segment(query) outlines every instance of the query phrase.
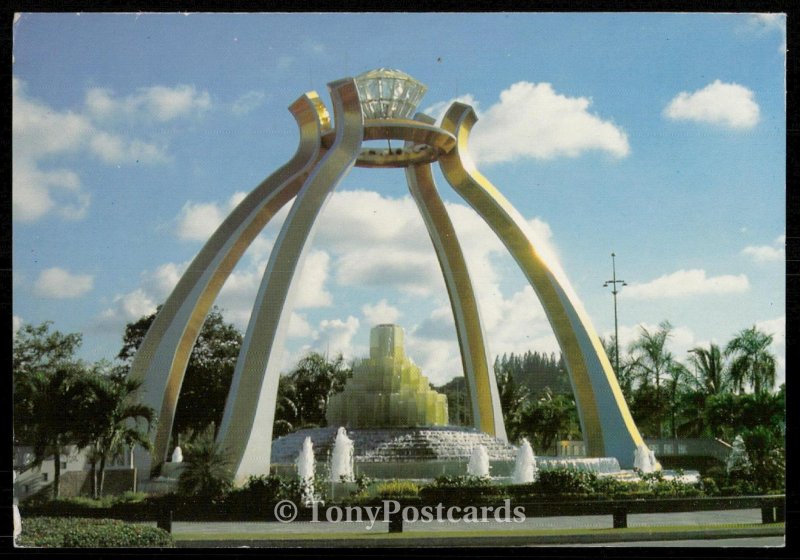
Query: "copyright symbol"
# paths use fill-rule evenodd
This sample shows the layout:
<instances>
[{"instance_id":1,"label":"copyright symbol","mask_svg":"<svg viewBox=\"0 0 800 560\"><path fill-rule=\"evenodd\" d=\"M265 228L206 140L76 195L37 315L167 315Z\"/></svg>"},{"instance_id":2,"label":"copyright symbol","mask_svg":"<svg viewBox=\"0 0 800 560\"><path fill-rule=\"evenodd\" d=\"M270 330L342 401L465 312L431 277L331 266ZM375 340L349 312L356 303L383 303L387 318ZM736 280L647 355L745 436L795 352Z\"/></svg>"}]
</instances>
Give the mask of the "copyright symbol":
<instances>
[{"instance_id":1,"label":"copyright symbol","mask_svg":"<svg viewBox=\"0 0 800 560\"><path fill-rule=\"evenodd\" d=\"M275 505L274 512L275 518L282 523L289 523L295 520L298 513L297 507L291 500L282 500Z\"/></svg>"}]
</instances>

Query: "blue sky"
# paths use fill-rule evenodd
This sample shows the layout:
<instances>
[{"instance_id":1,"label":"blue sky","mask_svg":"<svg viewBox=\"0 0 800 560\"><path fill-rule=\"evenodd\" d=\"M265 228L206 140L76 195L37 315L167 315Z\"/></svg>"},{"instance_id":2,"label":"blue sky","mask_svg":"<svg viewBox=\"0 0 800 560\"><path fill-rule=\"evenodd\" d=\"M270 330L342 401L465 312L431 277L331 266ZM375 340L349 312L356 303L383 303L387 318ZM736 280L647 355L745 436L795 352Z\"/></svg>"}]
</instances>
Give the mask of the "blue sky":
<instances>
[{"instance_id":1,"label":"blue sky","mask_svg":"<svg viewBox=\"0 0 800 560\"><path fill-rule=\"evenodd\" d=\"M329 106L326 83L379 67L400 68L429 86L419 108L437 118L454 98L471 103L480 117L471 137L471 151L481 170L528 220L539 244L556 256L601 336L614 332L611 292L601 284L611 276L611 251L617 254L618 276L630 284L619 294L620 341L633 340L640 328L668 320L676 327L669 347L680 360L696 344L725 343L737 332L754 324L773 334L783 379L785 344L785 17L774 14L494 14L21 14L14 25L13 102L13 232L14 324L53 321L57 330L84 333L83 358L112 358L119 349L124 326L162 303L183 270L236 202L295 153L298 132L287 106L306 91L316 90ZM406 327L408 353L435 383L461 374L455 336L443 283L424 226L408 196L402 171L353 169L325 208L303 275L283 361L287 368L310 349L359 357L367 352L369 326L390 320ZM436 172L436 178L467 252L492 353L558 350L538 301L498 241ZM281 224L279 219L269 225L242 260L217 300L224 314L244 331L269 251Z\"/></svg>"}]
</instances>

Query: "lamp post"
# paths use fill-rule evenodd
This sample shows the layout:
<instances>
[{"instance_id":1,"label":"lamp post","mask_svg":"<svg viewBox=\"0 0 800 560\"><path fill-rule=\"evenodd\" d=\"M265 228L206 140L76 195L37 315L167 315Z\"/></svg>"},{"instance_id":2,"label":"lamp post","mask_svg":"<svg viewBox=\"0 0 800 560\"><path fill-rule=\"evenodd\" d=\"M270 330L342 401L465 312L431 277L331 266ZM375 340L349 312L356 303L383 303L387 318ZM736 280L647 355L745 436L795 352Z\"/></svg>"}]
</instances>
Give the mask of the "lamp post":
<instances>
[{"instance_id":1,"label":"lamp post","mask_svg":"<svg viewBox=\"0 0 800 560\"><path fill-rule=\"evenodd\" d=\"M615 253L612 252L612 280L609 280L604 283L603 287L612 286L612 291L614 306L615 339L615 371L618 377L619 373L619 350L618 327L617 302L617 295L619 291L616 286L620 283L620 287L627 286L624 280L619 280L616 278L615 257Z\"/></svg>"}]
</instances>

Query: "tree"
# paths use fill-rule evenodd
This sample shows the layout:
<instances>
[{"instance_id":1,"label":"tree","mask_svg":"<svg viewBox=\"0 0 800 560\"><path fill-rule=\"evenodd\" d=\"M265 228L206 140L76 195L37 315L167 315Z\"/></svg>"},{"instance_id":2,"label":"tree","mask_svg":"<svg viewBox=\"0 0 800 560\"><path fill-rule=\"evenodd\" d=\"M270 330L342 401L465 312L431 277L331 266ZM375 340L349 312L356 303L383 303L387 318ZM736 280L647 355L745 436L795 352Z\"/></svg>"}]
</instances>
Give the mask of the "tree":
<instances>
[{"instance_id":1,"label":"tree","mask_svg":"<svg viewBox=\"0 0 800 560\"><path fill-rule=\"evenodd\" d=\"M86 374L85 366L74 356L81 343L81 335L77 333L64 334L58 331L50 331L51 322L45 322L38 326L23 325L15 335L13 352L14 428L15 443L33 447L33 466L38 466L52 456L54 466L53 497L58 498L60 491L61 455L65 447L76 439L76 427L72 421L76 404L82 400L77 381Z\"/></svg>"},{"instance_id":2,"label":"tree","mask_svg":"<svg viewBox=\"0 0 800 560\"><path fill-rule=\"evenodd\" d=\"M47 459L52 457L54 467L53 498L59 498L60 492L61 456L65 447L75 441L76 427L73 423L74 415L78 402L82 401L78 381L85 373L85 369L78 363L66 363L56 366L52 372L35 370L17 381L15 391L16 408L15 413L15 424L23 426L21 442L33 447L33 466L39 466Z\"/></svg>"},{"instance_id":3,"label":"tree","mask_svg":"<svg viewBox=\"0 0 800 560\"><path fill-rule=\"evenodd\" d=\"M520 434L521 420L520 415L524 405L530 396L530 392L527 387L517 384L514 377L510 371L506 370L499 371L495 370L498 392L505 425L508 437L512 441L518 441Z\"/></svg>"},{"instance_id":4,"label":"tree","mask_svg":"<svg viewBox=\"0 0 800 560\"><path fill-rule=\"evenodd\" d=\"M706 435L712 435L712 431L707 421L707 412L709 399L728 391L730 385L727 378L727 371L720 346L710 342L708 348L696 347L689 350L689 362L694 374L686 376L687 387L680 398L681 420L680 429L683 436L690 437L696 437Z\"/></svg>"},{"instance_id":5,"label":"tree","mask_svg":"<svg viewBox=\"0 0 800 560\"><path fill-rule=\"evenodd\" d=\"M192 430L199 433L212 423L217 427L221 424L224 408L242 341L242 336L235 326L226 322L218 308L214 307L209 313L202 327L189 359L177 406L173 427L173 436ZM123 346L117 357L130 365L158 311L127 325L123 339Z\"/></svg>"},{"instance_id":6,"label":"tree","mask_svg":"<svg viewBox=\"0 0 800 560\"><path fill-rule=\"evenodd\" d=\"M37 326L27 324L23 325L17 332L14 339L13 354L14 376L24 375L35 371L46 372L51 372L59 365L76 362L75 354L82 343L82 335L78 333L72 333L64 334L58 331L50 332L52 321L47 321Z\"/></svg>"},{"instance_id":7,"label":"tree","mask_svg":"<svg viewBox=\"0 0 800 560\"><path fill-rule=\"evenodd\" d=\"M689 350L689 360L694 370L695 378L699 384L699 388L708 396L718 394L726 390L728 385L727 374L722 353L718 345L710 343L708 348L696 347Z\"/></svg>"},{"instance_id":8,"label":"tree","mask_svg":"<svg viewBox=\"0 0 800 560\"><path fill-rule=\"evenodd\" d=\"M348 378L352 376L352 369L346 363L341 353L332 360L316 352L311 352L300 360L296 368L288 375L293 385L293 404L297 411L296 416L297 426L326 426L325 416L330 395L338 393L342 391ZM283 396L289 397L289 392Z\"/></svg>"},{"instance_id":9,"label":"tree","mask_svg":"<svg viewBox=\"0 0 800 560\"><path fill-rule=\"evenodd\" d=\"M662 387L662 379L674 369L675 363L673 356L667 349L666 344L671 335L672 326L668 321L664 321L659 324L657 331L651 332L643 326L640 327L641 333L638 339L631 344L630 349L635 357L635 371L640 384L637 390L634 406L638 413L639 418L646 420L645 425L649 424L653 426L658 437L662 436L663 421L666 411L665 406L668 396L663 394Z\"/></svg>"},{"instance_id":10,"label":"tree","mask_svg":"<svg viewBox=\"0 0 800 560\"><path fill-rule=\"evenodd\" d=\"M520 412L520 434L536 442L536 448L541 452L548 452L557 439L569 439L579 436L579 427L576 404L572 398L562 394L554 395L546 390L544 396L537 401L529 401L525 404Z\"/></svg>"},{"instance_id":11,"label":"tree","mask_svg":"<svg viewBox=\"0 0 800 560\"><path fill-rule=\"evenodd\" d=\"M279 379L276 402L276 406L275 419L273 427L273 439L292 432L298 427L299 411L295 401L297 401L297 394L295 385L293 379L289 376L282 375Z\"/></svg>"},{"instance_id":12,"label":"tree","mask_svg":"<svg viewBox=\"0 0 800 560\"><path fill-rule=\"evenodd\" d=\"M80 406L78 417L86 435L85 441L91 442L93 454L93 477L99 476L99 483L93 483L94 498L101 497L103 493L105 469L107 460L113 457L128 447L139 445L149 450L151 446L148 435L155 418L155 410L131 398L141 386L141 381L130 378L126 375L126 368L118 367L108 371L108 363L99 363L91 375L82 380L84 401ZM99 460L99 474L94 468ZM147 425L143 428L142 421Z\"/></svg>"},{"instance_id":13,"label":"tree","mask_svg":"<svg viewBox=\"0 0 800 560\"><path fill-rule=\"evenodd\" d=\"M179 477L178 489L182 495L198 496L211 500L217 499L224 496L233 487L233 478L232 463L226 452L221 449L215 438L213 425L209 425L206 429L193 435L185 446L184 453L185 466Z\"/></svg>"},{"instance_id":14,"label":"tree","mask_svg":"<svg viewBox=\"0 0 800 560\"><path fill-rule=\"evenodd\" d=\"M776 361L774 355L769 352L769 347L773 340L773 336L765 333L754 327L740 331L726 346L725 355L732 358L730 366L730 378L735 388L741 393L748 384L752 387L755 393L771 390L775 386L776 372Z\"/></svg>"}]
</instances>

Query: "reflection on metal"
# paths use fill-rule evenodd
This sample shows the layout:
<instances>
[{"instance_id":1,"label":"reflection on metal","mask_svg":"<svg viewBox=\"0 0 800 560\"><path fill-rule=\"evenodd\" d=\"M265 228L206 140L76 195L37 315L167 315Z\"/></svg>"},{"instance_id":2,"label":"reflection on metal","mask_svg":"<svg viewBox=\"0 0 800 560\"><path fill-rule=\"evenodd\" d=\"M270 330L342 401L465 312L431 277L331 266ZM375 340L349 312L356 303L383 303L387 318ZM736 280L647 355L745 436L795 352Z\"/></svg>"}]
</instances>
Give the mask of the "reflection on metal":
<instances>
[{"instance_id":1,"label":"reflection on metal","mask_svg":"<svg viewBox=\"0 0 800 560\"><path fill-rule=\"evenodd\" d=\"M291 312L298 275L319 214L335 187L353 165L362 142L363 122L358 96L353 79L332 82L329 87L333 103L336 140L308 178L293 204L274 246L260 287L236 366L218 437L223 446L234 459L234 470L237 482L243 482L251 475L263 474L269 463L281 354Z\"/></svg>"},{"instance_id":2,"label":"reflection on metal","mask_svg":"<svg viewBox=\"0 0 800 560\"><path fill-rule=\"evenodd\" d=\"M471 401L473 424L477 429L503 440L507 440L499 396L490 356L483 331L478 306L466 263L455 231L444 204L437 191L429 165L414 165L405 169L409 189L423 218L434 246L446 285L453 313L468 393ZM417 115L418 119L424 122L434 121L429 116Z\"/></svg>"},{"instance_id":3,"label":"reflection on metal","mask_svg":"<svg viewBox=\"0 0 800 560\"><path fill-rule=\"evenodd\" d=\"M447 110L441 127L457 136L457 146L452 152L440 158L440 165L448 182L487 223L499 237L522 270L540 300L562 350L572 384L588 454L595 457L606 456L617 457L622 468L631 468L635 450L643 441L632 418L606 354L587 317L571 298L551 266L535 248L526 232L527 226L525 220L499 191L477 170L467 150L468 136L477 118L471 106L456 102Z\"/></svg>"},{"instance_id":4,"label":"reflection on metal","mask_svg":"<svg viewBox=\"0 0 800 560\"><path fill-rule=\"evenodd\" d=\"M250 192L218 228L190 265L157 315L134 358L131 370L131 376L144 382L140 393L142 401L159 412L159 420L153 443L152 464L150 455L142 452L137 454L137 466L140 473L146 474L166 460L177 401L190 354L206 316L225 281L246 249L278 211L297 194L308 174L314 167L324 151L320 140L322 135L330 129L330 118L324 105L315 92L308 92L289 107L300 128L300 144L294 157Z\"/></svg>"},{"instance_id":5,"label":"reflection on metal","mask_svg":"<svg viewBox=\"0 0 800 560\"><path fill-rule=\"evenodd\" d=\"M562 349L573 385L589 456L616 456L623 467L630 465L641 438L633 422L604 351L589 322L525 233L526 222L502 195L476 169L467 151L467 138L476 118L470 106L454 102L439 128L425 114L409 119L426 88L402 72L383 69L329 84L335 119L333 131L326 109L315 93L306 94L289 107L300 127L300 145L294 157L248 195L215 232L187 270L154 321L134 359L131 375L143 381L142 400L160 412L160 422L154 438L154 463L142 452L139 473L152 473L165 460L178 397L188 359L208 310L245 249L282 206L297 196L270 255L239 356L217 439L234 461L236 482L240 484L250 475L268 473L280 361L298 276L319 215L334 189L352 167L405 167L409 189L422 215L439 260L454 315L462 362L472 405L474 427L503 440L506 436L498 393L472 283L454 228L433 181L430 163L438 160L448 182L494 230L522 269L542 303ZM404 140L403 147L376 148L362 145L366 140Z\"/></svg>"}]
</instances>

